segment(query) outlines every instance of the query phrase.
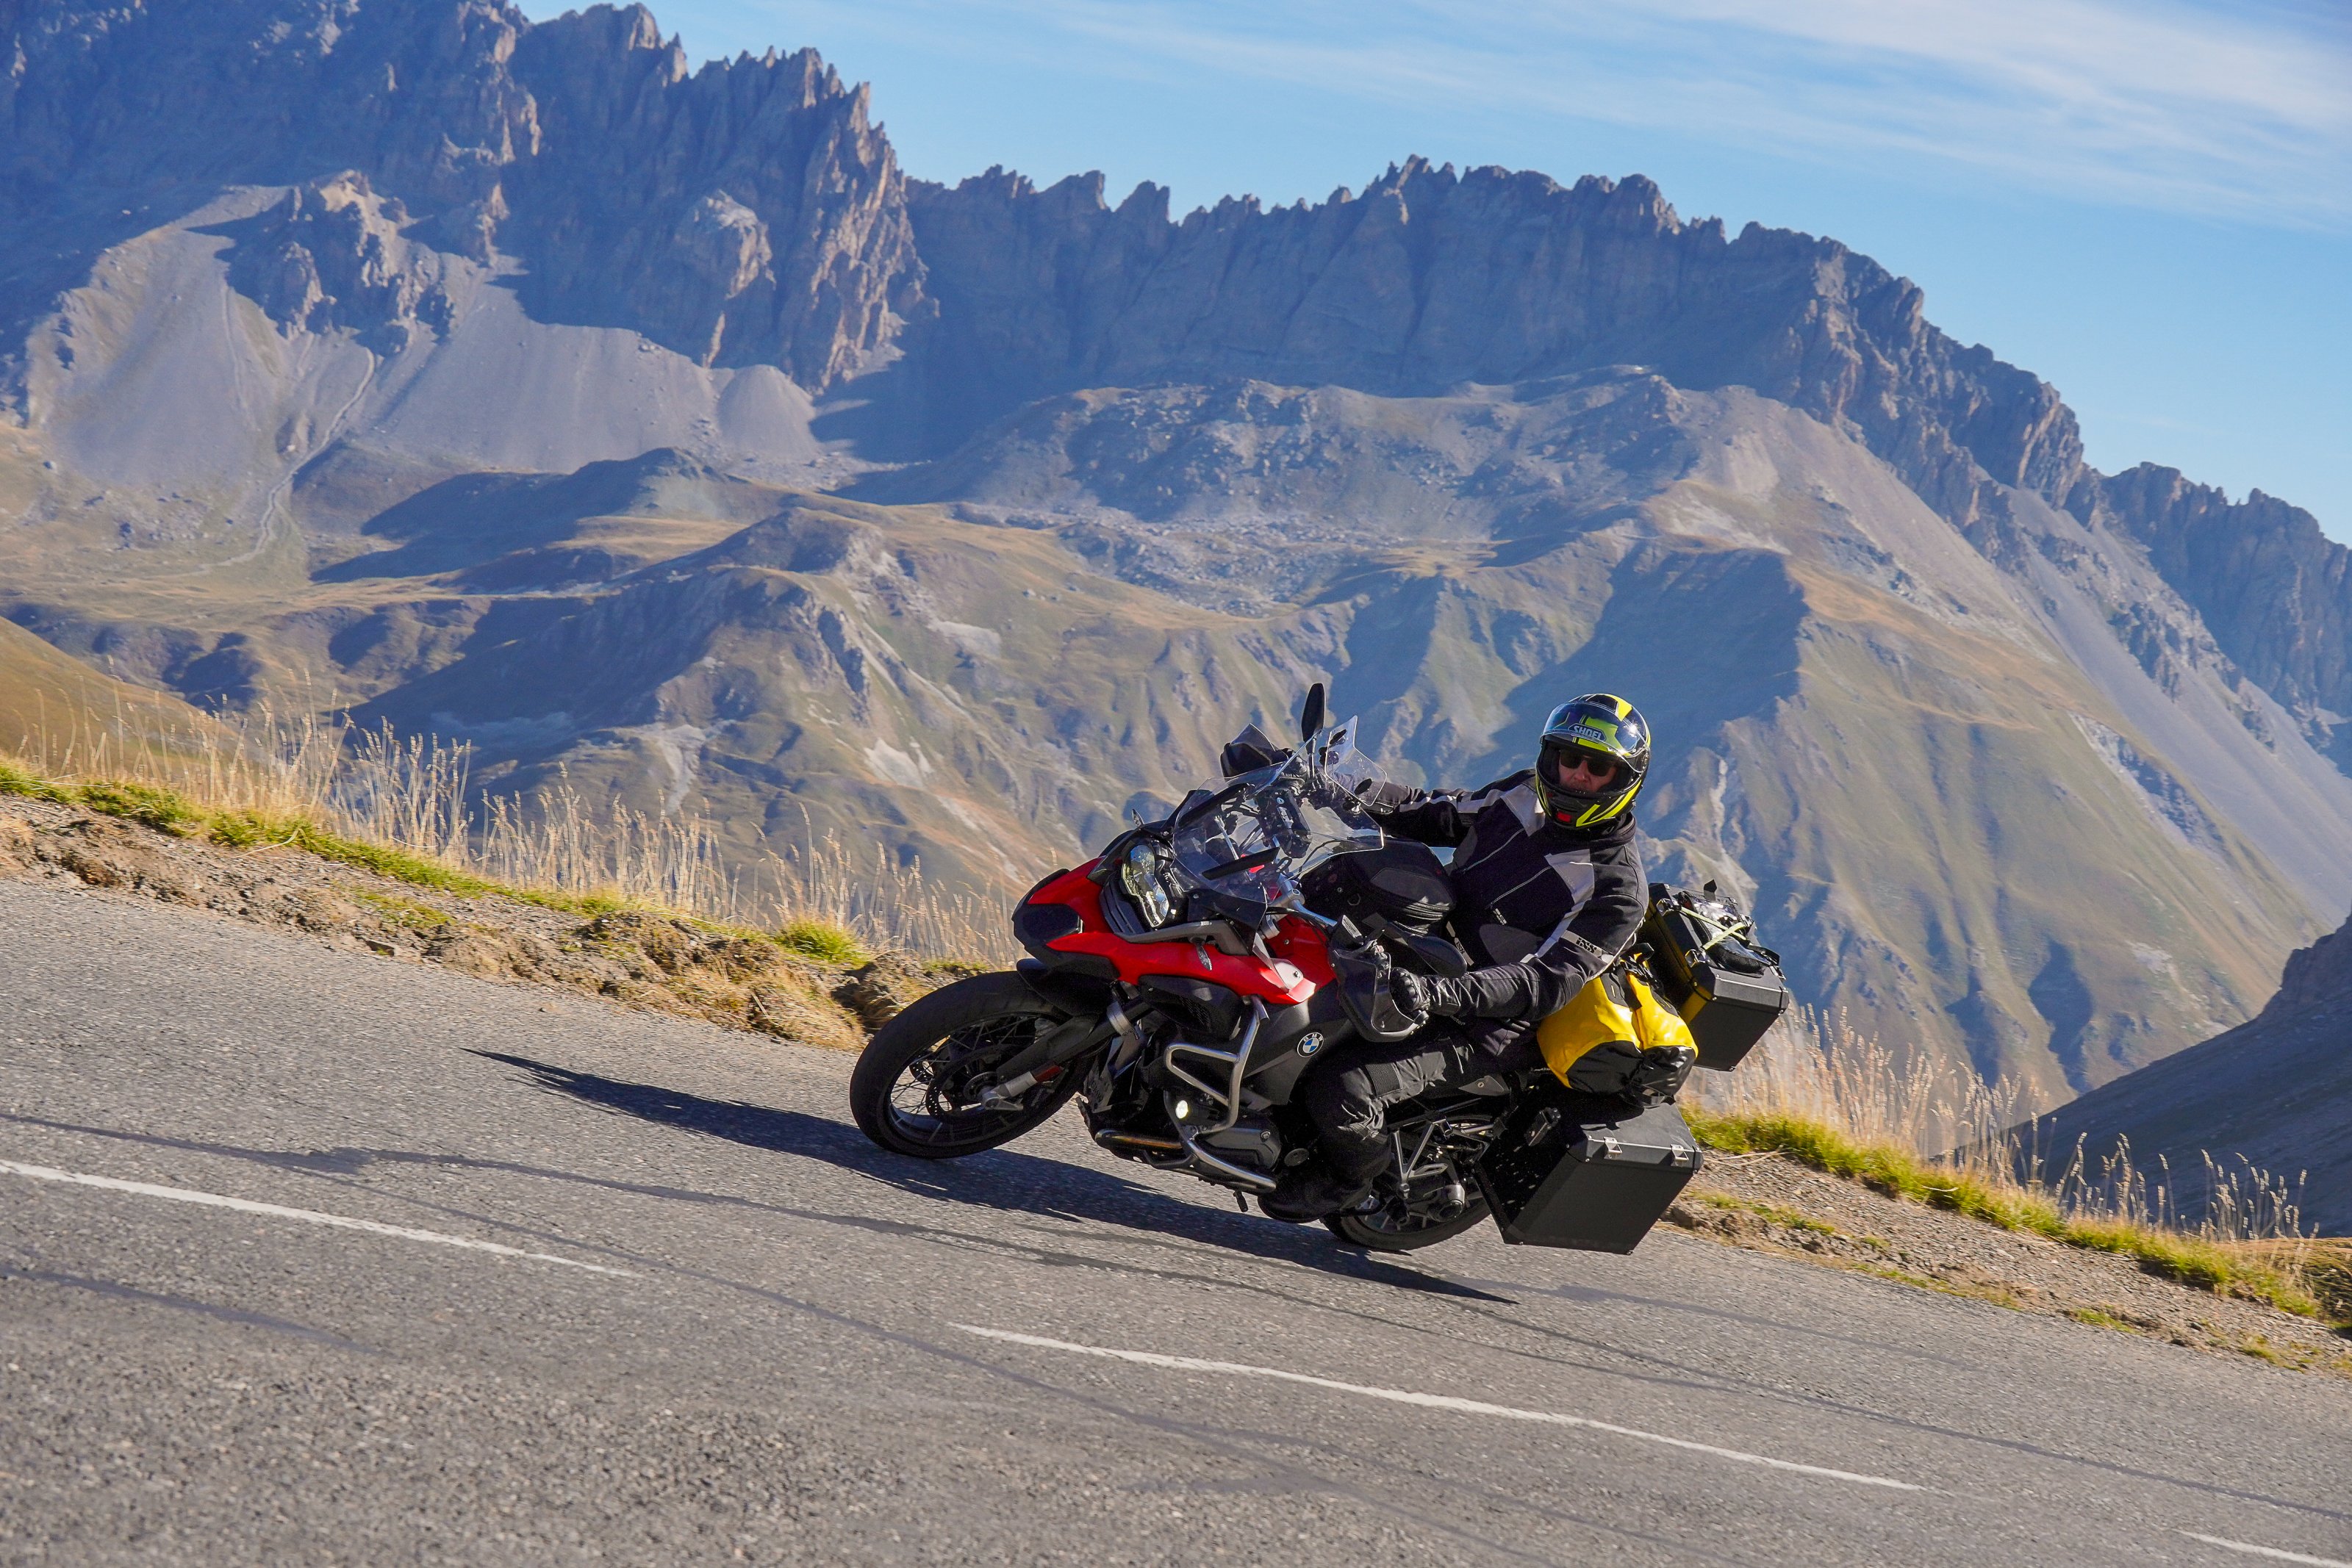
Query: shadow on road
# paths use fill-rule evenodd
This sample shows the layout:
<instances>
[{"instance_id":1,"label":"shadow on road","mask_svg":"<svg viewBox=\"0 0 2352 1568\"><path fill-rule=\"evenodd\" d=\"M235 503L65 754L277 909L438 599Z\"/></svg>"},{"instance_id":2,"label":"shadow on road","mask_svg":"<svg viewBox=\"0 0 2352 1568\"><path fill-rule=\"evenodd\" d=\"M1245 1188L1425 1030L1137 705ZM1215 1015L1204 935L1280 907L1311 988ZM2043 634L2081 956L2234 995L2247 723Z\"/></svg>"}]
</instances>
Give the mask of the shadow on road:
<instances>
[{"instance_id":1,"label":"shadow on road","mask_svg":"<svg viewBox=\"0 0 2352 1568\"><path fill-rule=\"evenodd\" d=\"M1339 1248L1322 1228L1304 1228L1179 1201L1109 1172L1000 1149L940 1165L896 1155L876 1146L853 1126L800 1112L709 1099L675 1089L614 1079L503 1053L477 1051L473 1054L527 1071L546 1089L616 1112L768 1151L822 1160L926 1198L1116 1225L1394 1287L1507 1304L1508 1299Z\"/></svg>"}]
</instances>

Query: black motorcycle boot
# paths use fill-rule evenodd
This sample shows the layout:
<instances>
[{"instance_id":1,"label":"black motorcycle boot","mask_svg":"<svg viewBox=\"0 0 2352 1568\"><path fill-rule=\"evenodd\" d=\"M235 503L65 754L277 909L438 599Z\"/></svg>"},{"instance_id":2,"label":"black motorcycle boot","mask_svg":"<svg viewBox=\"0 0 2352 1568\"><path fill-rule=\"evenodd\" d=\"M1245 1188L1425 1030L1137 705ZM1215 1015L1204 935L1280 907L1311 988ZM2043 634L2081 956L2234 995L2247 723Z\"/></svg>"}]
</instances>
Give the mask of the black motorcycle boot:
<instances>
[{"instance_id":1,"label":"black motorcycle boot","mask_svg":"<svg viewBox=\"0 0 2352 1568\"><path fill-rule=\"evenodd\" d=\"M1343 1174L1319 1157L1285 1173L1274 1191L1261 1196L1260 1210L1272 1218L1297 1224L1313 1222L1356 1207L1372 1191L1374 1176L1357 1177Z\"/></svg>"}]
</instances>

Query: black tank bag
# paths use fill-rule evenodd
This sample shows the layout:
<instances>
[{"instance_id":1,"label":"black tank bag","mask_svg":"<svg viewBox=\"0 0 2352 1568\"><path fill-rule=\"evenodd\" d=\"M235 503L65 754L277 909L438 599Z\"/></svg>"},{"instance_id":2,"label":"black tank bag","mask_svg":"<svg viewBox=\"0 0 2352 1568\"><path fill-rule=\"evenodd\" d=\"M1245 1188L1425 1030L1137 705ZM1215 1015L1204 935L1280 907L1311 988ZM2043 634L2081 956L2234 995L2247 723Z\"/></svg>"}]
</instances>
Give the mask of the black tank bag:
<instances>
[{"instance_id":1,"label":"black tank bag","mask_svg":"<svg viewBox=\"0 0 2352 1568\"><path fill-rule=\"evenodd\" d=\"M1331 917L1346 915L1363 925L1368 915L1379 915L1409 930L1425 934L1435 930L1452 908L1453 895L1444 865L1427 846L1407 841L1391 842L1381 849L1337 855L1309 873L1301 887L1310 908Z\"/></svg>"}]
</instances>

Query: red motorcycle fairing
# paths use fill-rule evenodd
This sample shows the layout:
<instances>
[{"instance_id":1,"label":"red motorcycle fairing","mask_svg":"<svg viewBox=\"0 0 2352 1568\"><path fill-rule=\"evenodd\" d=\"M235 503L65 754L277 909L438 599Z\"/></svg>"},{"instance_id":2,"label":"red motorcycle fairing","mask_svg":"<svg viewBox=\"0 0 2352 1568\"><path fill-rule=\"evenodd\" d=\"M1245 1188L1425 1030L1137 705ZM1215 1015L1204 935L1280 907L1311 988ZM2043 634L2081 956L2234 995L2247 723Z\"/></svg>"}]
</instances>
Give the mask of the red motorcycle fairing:
<instances>
[{"instance_id":1,"label":"red motorcycle fairing","mask_svg":"<svg viewBox=\"0 0 2352 1568\"><path fill-rule=\"evenodd\" d=\"M1113 965L1120 979L1131 984L1156 974L1207 979L1277 1009L1304 1002L1334 978L1324 938L1309 924L1285 915L1265 945L1275 962L1270 965L1252 955L1236 956L1202 941L1134 942L1110 930L1101 909L1101 890L1087 875L1095 861L1045 881L1024 899L1023 908L1061 904L1076 914L1080 928L1043 942L1046 950L1097 957Z\"/></svg>"}]
</instances>

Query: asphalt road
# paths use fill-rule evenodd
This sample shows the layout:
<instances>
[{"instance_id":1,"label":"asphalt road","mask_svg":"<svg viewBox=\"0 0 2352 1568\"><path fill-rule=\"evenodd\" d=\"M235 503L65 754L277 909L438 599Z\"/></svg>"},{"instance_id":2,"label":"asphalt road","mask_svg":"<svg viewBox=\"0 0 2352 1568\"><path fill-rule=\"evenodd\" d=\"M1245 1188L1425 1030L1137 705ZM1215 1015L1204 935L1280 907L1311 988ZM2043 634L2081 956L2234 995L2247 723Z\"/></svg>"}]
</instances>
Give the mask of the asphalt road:
<instances>
[{"instance_id":1,"label":"asphalt road","mask_svg":"<svg viewBox=\"0 0 2352 1568\"><path fill-rule=\"evenodd\" d=\"M1483 1233L1402 1264L1370 1260L1094 1152L1061 1123L1013 1148L947 1167L884 1156L847 1124L846 1059L313 946L190 914L37 884L0 883L0 1558L9 1563L1073 1562L2126 1564L2352 1561L2352 1392L2344 1385L1664 1234L1625 1259L1513 1249Z\"/></svg>"}]
</instances>

